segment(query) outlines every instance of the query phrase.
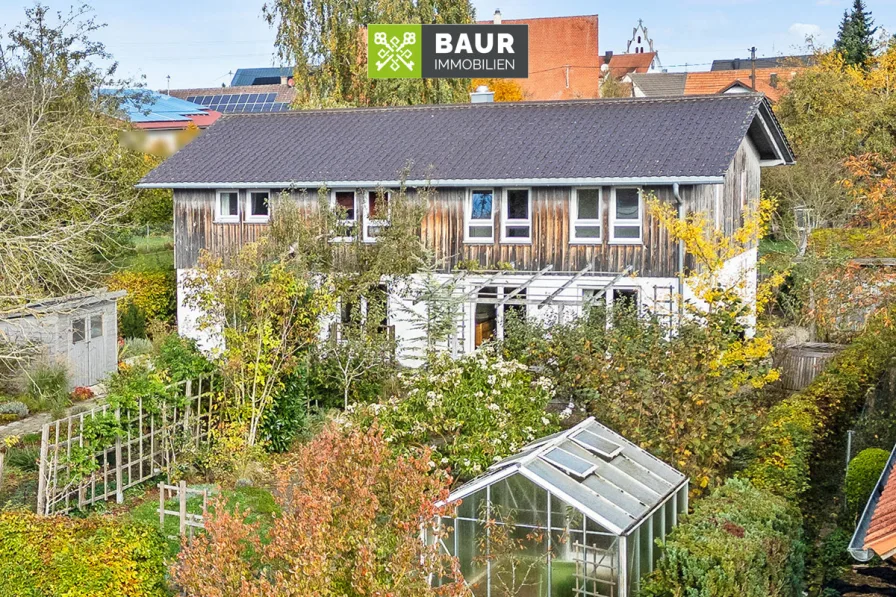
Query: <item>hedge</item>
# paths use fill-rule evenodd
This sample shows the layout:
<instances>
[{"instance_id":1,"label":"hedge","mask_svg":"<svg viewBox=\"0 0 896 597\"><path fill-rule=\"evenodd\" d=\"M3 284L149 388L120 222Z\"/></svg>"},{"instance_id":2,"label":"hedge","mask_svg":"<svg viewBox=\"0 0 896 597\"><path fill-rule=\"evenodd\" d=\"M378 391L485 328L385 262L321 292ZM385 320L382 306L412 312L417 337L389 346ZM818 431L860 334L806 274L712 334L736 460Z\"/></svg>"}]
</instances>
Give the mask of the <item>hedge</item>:
<instances>
[{"instance_id":1,"label":"hedge","mask_svg":"<svg viewBox=\"0 0 896 597\"><path fill-rule=\"evenodd\" d=\"M682 517L682 522L668 537L664 545L664 554L653 577L641 589L641 597L795 597L802 594L805 546L802 539L802 525L799 510L783 498L772 496L741 479L729 479L726 484L718 488L708 497L696 503L693 513Z\"/></svg>"},{"instance_id":2,"label":"hedge","mask_svg":"<svg viewBox=\"0 0 896 597\"><path fill-rule=\"evenodd\" d=\"M126 290L128 294L123 300L118 310L123 313L129 303L137 307L148 320L158 320L167 321L173 319L176 312L176 283L173 273L167 272L149 272L123 271L110 275L106 282L109 290Z\"/></svg>"},{"instance_id":3,"label":"hedge","mask_svg":"<svg viewBox=\"0 0 896 597\"><path fill-rule=\"evenodd\" d=\"M0 515L0 583L3 597L160 597L168 595L164 556L168 547L157 530L140 524L125 524L108 518L96 517L77 519L65 517L41 517L26 511L2 511Z\"/></svg>"},{"instance_id":4,"label":"hedge","mask_svg":"<svg viewBox=\"0 0 896 597\"><path fill-rule=\"evenodd\" d=\"M740 476L750 480L756 486L788 498L799 497L808 487L811 461L817 444L842 428L865 400L868 390L874 387L889 364L896 347L896 331L891 323L892 312L884 312L873 319L862 334L836 357L804 390L789 397L771 409L755 440L756 454L752 462Z\"/></svg>"},{"instance_id":5,"label":"hedge","mask_svg":"<svg viewBox=\"0 0 896 597\"><path fill-rule=\"evenodd\" d=\"M880 448L870 448L862 451L849 462L845 482L845 493L847 509L852 519L856 518L865 506L879 479L889 459L890 453Z\"/></svg>"}]
</instances>

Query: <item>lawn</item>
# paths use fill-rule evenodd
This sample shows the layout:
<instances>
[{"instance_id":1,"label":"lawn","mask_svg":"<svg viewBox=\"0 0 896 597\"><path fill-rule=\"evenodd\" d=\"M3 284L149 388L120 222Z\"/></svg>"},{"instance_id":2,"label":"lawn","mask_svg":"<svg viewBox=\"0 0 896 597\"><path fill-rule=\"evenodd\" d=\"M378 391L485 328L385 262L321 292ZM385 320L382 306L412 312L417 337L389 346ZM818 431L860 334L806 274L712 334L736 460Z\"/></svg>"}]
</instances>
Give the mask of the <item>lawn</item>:
<instances>
[{"instance_id":1,"label":"lawn","mask_svg":"<svg viewBox=\"0 0 896 597\"><path fill-rule=\"evenodd\" d=\"M131 238L133 248L126 250L117 263L120 268L135 271L172 271L174 267L174 250L173 237L171 233L152 234L148 236L136 235Z\"/></svg>"},{"instance_id":2,"label":"lawn","mask_svg":"<svg viewBox=\"0 0 896 597\"><path fill-rule=\"evenodd\" d=\"M228 511L250 512L247 517L248 522L260 522L263 533L269 528L272 518L280 510L271 493L264 489L255 487L238 487L232 490L226 490L220 495L212 485L189 485L195 489L211 489L209 501L212 502L223 495ZM123 514L124 517L139 522L145 522L155 527L159 527L158 498L158 491L154 489L140 496L143 501ZM171 556L175 556L180 551L180 542L177 538L179 531L179 523L176 516L166 516L165 525L162 532L168 542ZM187 501L187 512L194 514L202 514L202 497L193 497ZM175 511L179 509L178 499L166 500L166 509Z\"/></svg>"}]
</instances>

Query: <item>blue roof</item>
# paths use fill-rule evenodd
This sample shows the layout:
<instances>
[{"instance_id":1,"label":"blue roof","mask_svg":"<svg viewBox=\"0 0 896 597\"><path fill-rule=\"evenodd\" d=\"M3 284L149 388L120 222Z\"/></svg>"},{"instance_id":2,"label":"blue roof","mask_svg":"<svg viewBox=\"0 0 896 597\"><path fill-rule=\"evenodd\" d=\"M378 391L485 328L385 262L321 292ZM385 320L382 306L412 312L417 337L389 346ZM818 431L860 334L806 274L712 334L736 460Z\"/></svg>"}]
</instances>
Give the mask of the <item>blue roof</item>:
<instances>
[{"instance_id":1,"label":"blue roof","mask_svg":"<svg viewBox=\"0 0 896 597\"><path fill-rule=\"evenodd\" d=\"M280 77L293 77L294 67L263 67L261 68L245 68L237 69L231 82L231 86L241 86L254 85L257 78L261 78L278 79L275 83L279 83ZM258 84L263 84L268 82L261 82Z\"/></svg>"},{"instance_id":2,"label":"blue roof","mask_svg":"<svg viewBox=\"0 0 896 597\"><path fill-rule=\"evenodd\" d=\"M189 120L189 115L205 114L209 109L195 103L183 100L153 91L142 89L126 89L124 93L124 100L119 108L124 111L131 122L172 122ZM104 90L105 93L116 93L111 90Z\"/></svg>"}]
</instances>

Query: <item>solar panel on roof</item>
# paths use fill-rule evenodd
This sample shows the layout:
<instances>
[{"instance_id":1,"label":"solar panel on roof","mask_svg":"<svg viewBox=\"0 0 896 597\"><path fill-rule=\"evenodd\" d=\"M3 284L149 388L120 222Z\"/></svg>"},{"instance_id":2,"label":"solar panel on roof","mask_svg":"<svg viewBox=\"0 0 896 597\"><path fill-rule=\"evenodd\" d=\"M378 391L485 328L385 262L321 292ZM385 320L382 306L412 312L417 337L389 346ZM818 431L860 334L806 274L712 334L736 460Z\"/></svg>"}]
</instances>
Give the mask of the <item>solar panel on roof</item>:
<instances>
[{"instance_id":1,"label":"solar panel on roof","mask_svg":"<svg viewBox=\"0 0 896 597\"><path fill-rule=\"evenodd\" d=\"M565 471L573 474L581 478L588 476L596 468L593 464L579 457L559 448L555 448L540 456L543 460Z\"/></svg>"}]
</instances>

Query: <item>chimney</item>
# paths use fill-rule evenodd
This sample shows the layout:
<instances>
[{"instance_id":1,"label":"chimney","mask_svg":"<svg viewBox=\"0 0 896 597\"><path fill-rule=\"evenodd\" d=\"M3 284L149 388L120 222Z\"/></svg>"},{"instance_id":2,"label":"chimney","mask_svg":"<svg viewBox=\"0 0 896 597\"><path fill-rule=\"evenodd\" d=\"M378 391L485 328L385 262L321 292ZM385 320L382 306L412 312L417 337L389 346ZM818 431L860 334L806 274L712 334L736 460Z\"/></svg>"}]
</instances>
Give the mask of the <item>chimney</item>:
<instances>
[{"instance_id":1,"label":"chimney","mask_svg":"<svg viewBox=\"0 0 896 597\"><path fill-rule=\"evenodd\" d=\"M494 13L493 20L493 24L498 25L502 24L502 15L500 9L496 9Z\"/></svg>"},{"instance_id":2,"label":"chimney","mask_svg":"<svg viewBox=\"0 0 896 597\"><path fill-rule=\"evenodd\" d=\"M613 51L608 51L605 53L605 57L604 62L607 64L609 64L614 55Z\"/></svg>"},{"instance_id":3,"label":"chimney","mask_svg":"<svg viewBox=\"0 0 896 597\"><path fill-rule=\"evenodd\" d=\"M471 103L494 103L494 92L489 90L488 86L481 85L474 91L470 93Z\"/></svg>"},{"instance_id":4,"label":"chimney","mask_svg":"<svg viewBox=\"0 0 896 597\"><path fill-rule=\"evenodd\" d=\"M778 74L776 73L771 73L770 76L770 83L771 87L776 88L777 88L778 84Z\"/></svg>"},{"instance_id":5,"label":"chimney","mask_svg":"<svg viewBox=\"0 0 896 597\"><path fill-rule=\"evenodd\" d=\"M280 85L285 86L287 85L288 79L290 77L285 76L281 76L280 79Z\"/></svg>"}]
</instances>

